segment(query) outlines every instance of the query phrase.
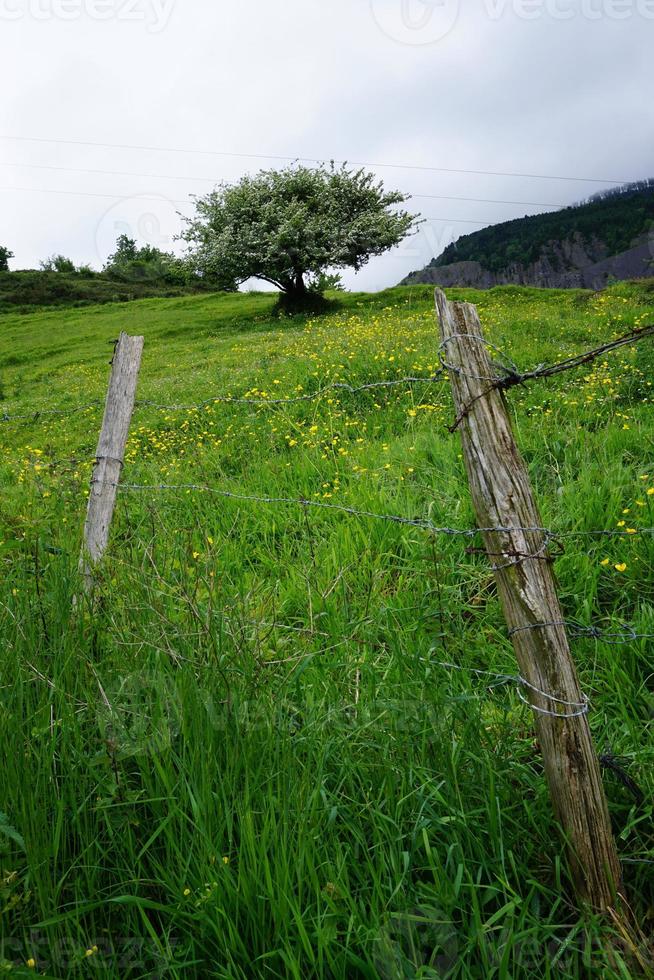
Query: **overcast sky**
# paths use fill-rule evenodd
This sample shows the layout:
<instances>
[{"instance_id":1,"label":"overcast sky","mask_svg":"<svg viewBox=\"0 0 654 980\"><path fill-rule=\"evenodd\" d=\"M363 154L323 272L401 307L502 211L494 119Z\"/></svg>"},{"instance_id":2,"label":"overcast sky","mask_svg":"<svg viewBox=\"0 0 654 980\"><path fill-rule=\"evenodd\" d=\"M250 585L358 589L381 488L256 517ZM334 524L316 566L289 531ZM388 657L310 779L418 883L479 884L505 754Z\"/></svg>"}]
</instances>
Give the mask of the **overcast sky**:
<instances>
[{"instance_id":1,"label":"overcast sky","mask_svg":"<svg viewBox=\"0 0 654 980\"><path fill-rule=\"evenodd\" d=\"M189 195L209 190L215 182L284 162L239 154L346 160L372 164L387 185L415 195L409 207L429 219L418 235L345 280L350 288L376 289L396 283L410 270L422 267L454 238L488 224L540 210L539 205L568 204L614 182L654 175L654 0L464 0L407 0L35 0L0 0L0 241L15 252L12 268L33 267L54 251L100 268L121 232L170 250L181 223L177 211L190 212Z\"/></svg>"}]
</instances>

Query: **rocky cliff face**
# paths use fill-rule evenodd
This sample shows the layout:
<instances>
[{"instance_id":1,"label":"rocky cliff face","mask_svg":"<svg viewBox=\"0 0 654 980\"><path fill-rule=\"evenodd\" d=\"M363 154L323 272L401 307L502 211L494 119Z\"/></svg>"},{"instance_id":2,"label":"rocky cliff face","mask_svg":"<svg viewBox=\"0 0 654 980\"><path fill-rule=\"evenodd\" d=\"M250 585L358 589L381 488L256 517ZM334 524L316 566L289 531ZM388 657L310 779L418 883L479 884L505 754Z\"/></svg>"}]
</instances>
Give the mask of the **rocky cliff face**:
<instances>
[{"instance_id":1,"label":"rocky cliff face","mask_svg":"<svg viewBox=\"0 0 654 980\"><path fill-rule=\"evenodd\" d=\"M586 241L577 235L567 240L549 243L535 262L528 265L513 263L501 272L495 273L483 268L478 261L466 261L437 266L432 263L424 269L410 274L401 284L431 283L445 287L459 286L485 289L500 285L523 285L552 288L578 288L601 289L611 280L654 276L654 242L645 236L635 242L631 248L617 255L608 256L606 246L598 240Z\"/></svg>"}]
</instances>

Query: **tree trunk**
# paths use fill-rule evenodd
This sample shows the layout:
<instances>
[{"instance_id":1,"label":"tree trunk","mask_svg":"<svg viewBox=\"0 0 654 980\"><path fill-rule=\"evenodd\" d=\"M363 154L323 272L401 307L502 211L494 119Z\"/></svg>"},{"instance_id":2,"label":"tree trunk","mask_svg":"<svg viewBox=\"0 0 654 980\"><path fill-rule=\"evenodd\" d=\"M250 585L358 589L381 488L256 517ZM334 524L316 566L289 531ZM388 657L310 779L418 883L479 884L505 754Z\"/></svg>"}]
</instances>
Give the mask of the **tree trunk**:
<instances>
[{"instance_id":1,"label":"tree trunk","mask_svg":"<svg viewBox=\"0 0 654 980\"><path fill-rule=\"evenodd\" d=\"M295 272L282 282L282 302L290 308L302 308L307 300L309 293L302 272Z\"/></svg>"},{"instance_id":2,"label":"tree trunk","mask_svg":"<svg viewBox=\"0 0 654 980\"><path fill-rule=\"evenodd\" d=\"M306 284L305 284L302 272L296 272L293 282L292 293L293 297L301 298L305 296L307 292Z\"/></svg>"}]
</instances>

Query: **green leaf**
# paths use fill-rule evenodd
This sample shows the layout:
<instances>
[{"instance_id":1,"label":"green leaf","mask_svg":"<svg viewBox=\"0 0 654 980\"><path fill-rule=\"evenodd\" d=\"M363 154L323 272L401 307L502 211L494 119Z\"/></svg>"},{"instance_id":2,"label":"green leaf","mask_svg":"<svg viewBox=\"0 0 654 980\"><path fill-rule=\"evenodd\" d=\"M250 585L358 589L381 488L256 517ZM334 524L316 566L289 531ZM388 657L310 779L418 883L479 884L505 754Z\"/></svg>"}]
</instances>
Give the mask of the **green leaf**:
<instances>
[{"instance_id":1,"label":"green leaf","mask_svg":"<svg viewBox=\"0 0 654 980\"><path fill-rule=\"evenodd\" d=\"M20 833L10 824L8 816L4 812L0 811L0 833L11 840L25 853L26 849L24 839Z\"/></svg>"}]
</instances>

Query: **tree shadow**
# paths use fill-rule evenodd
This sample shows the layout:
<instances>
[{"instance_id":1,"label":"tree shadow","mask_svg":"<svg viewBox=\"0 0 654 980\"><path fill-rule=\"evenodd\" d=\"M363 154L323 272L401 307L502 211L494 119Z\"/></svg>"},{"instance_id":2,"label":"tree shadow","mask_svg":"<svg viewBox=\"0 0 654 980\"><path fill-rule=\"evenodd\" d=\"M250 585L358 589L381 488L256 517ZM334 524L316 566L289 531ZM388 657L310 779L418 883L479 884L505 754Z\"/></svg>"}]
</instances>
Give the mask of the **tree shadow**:
<instances>
[{"instance_id":1,"label":"tree shadow","mask_svg":"<svg viewBox=\"0 0 654 980\"><path fill-rule=\"evenodd\" d=\"M326 315L338 311L343 306L342 302L338 299L307 291L303 294L298 296L280 293L272 311L273 315L283 317L301 315Z\"/></svg>"}]
</instances>

